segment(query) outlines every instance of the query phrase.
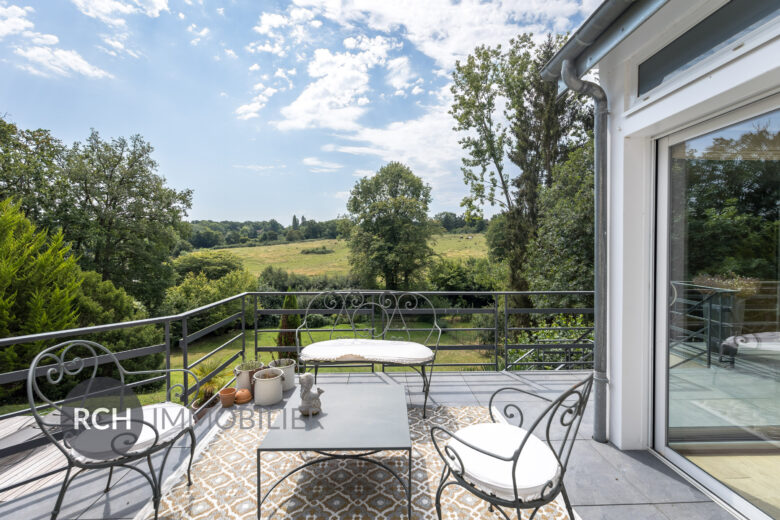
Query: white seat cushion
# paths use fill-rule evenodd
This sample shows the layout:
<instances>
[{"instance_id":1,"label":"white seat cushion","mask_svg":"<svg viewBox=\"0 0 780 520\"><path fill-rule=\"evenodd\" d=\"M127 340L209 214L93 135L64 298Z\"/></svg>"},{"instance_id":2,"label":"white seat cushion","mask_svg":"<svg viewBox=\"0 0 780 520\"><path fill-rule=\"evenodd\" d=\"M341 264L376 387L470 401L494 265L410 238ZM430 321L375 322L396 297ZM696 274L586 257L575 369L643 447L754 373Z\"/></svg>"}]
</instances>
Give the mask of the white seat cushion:
<instances>
[{"instance_id":1,"label":"white seat cushion","mask_svg":"<svg viewBox=\"0 0 780 520\"><path fill-rule=\"evenodd\" d=\"M138 437L132 448L125 452L125 456L131 456L147 450L153 446L163 444L194 424L192 413L187 407L171 402L166 402L142 406L144 422L153 425L157 432L158 438L155 444L155 432L151 427L144 424ZM98 462L71 448L70 452L76 459L82 462ZM119 454L115 459L123 458ZM114 459L99 459L101 461Z\"/></svg>"},{"instance_id":2,"label":"white seat cushion","mask_svg":"<svg viewBox=\"0 0 780 520\"><path fill-rule=\"evenodd\" d=\"M553 487L558 485L561 469L558 459L547 444L534 435L530 435L519 457L516 472L517 497L526 502L540 498L543 492L549 495L550 489L547 483L552 482ZM468 447L454 438L447 442L457 453L465 468L463 478L482 491L506 500L515 500L512 477L512 461L505 461L486 455ZM460 438L473 445L500 456L512 457L528 432L521 428L503 423L485 423L468 426L454 433ZM459 470L457 458L452 465Z\"/></svg>"},{"instance_id":3,"label":"white seat cushion","mask_svg":"<svg viewBox=\"0 0 780 520\"><path fill-rule=\"evenodd\" d=\"M426 346L415 342L404 341L346 338L315 342L302 349L300 359L305 362L364 362L410 364L419 364L431 361L434 357L433 351Z\"/></svg>"},{"instance_id":4,"label":"white seat cushion","mask_svg":"<svg viewBox=\"0 0 780 520\"><path fill-rule=\"evenodd\" d=\"M740 350L775 351L780 352L780 332L761 332L763 333L747 334L736 336L732 336L723 341L723 344Z\"/></svg>"}]
</instances>

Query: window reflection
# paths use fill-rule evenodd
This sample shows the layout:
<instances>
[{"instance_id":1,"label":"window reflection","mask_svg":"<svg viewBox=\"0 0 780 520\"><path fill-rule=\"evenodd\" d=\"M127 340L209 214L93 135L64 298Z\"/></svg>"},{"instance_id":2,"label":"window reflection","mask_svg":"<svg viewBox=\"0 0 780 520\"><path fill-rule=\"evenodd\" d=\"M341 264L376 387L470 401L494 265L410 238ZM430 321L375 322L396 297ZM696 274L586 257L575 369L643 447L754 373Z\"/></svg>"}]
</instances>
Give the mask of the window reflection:
<instances>
[{"instance_id":1,"label":"window reflection","mask_svg":"<svg viewBox=\"0 0 780 520\"><path fill-rule=\"evenodd\" d=\"M668 437L669 446L775 518L780 516L780 498L776 481L780 471L780 247L780 109L670 147L670 179L669 262L670 284L669 317Z\"/></svg>"}]
</instances>

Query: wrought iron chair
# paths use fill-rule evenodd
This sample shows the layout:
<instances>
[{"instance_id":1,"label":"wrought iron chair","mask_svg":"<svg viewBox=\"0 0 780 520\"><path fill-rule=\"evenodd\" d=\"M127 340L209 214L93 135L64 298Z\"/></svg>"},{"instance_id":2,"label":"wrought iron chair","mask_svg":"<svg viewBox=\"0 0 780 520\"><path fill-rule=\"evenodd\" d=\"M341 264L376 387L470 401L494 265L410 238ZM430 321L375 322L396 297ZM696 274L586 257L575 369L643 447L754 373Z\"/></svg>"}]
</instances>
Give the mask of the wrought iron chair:
<instances>
[{"instance_id":1,"label":"wrought iron chair","mask_svg":"<svg viewBox=\"0 0 780 520\"><path fill-rule=\"evenodd\" d=\"M415 292L394 291L374 292L346 291L327 291L315 295L309 302L302 322L296 331L296 349L302 370L306 370L307 365L314 367L315 381L320 366L370 363L373 371L373 365L410 367L422 376L424 397L423 414L425 416L433 370L442 332L437 320L436 308L426 296ZM432 320L430 327L409 327L406 316L429 316ZM333 315L332 325L322 328L314 326L313 315ZM310 345L301 347L301 333L307 333ZM321 336L327 335L327 340L315 341L314 334ZM412 332L423 333L413 338Z\"/></svg>"},{"instance_id":2,"label":"wrought iron chair","mask_svg":"<svg viewBox=\"0 0 780 520\"><path fill-rule=\"evenodd\" d=\"M163 471L171 448L179 438L188 433L191 439L190 458L187 472L188 486L192 484L190 473L196 442L191 411L184 406L170 402L172 389L184 390L181 384L170 386L165 403L129 408L137 402L125 382L125 376L178 372L194 377L196 391L200 384L197 377L189 370L181 369L130 371L124 369L114 353L98 343L84 340L75 340L62 343L44 350L35 357L28 372L27 393L33 417L44 435L61 451L67 461L67 470L51 516L52 520L57 518L67 489L76 476L86 470L108 468L109 472L105 492L109 491L114 467L124 467L141 474L152 487L154 510L156 519L160 503ZM118 421L126 420L130 428L109 439L111 452L109 456L88 454L74 445L73 412L77 405L86 406L90 399L105 399L109 390L101 389L100 380L105 381L105 376L99 375L99 366L111 364L112 381L116 378L119 403L127 407L126 414ZM80 381L77 392L81 397L75 397L72 390L66 399L54 401L45 395L65 380L67 376ZM150 456L161 450L167 450L156 474ZM149 468L149 473L131 463L145 458ZM89 422L75 423L87 427L78 432L97 433L93 430L89 432ZM106 425L99 421L91 425L103 431ZM53 412L43 415L39 412L49 409Z\"/></svg>"},{"instance_id":3,"label":"wrought iron chair","mask_svg":"<svg viewBox=\"0 0 780 520\"><path fill-rule=\"evenodd\" d=\"M499 389L490 397L489 410L492 422L467 426L453 433L437 426L431 428L432 440L444 466L435 501L438 518L441 519L441 496L445 488L451 485L458 485L490 504L490 511L497 509L506 520L510 518L503 508L514 509L519 520L523 509L534 509L528 520L534 519L538 510L561 494L571 520L575 518L564 484L564 478L572 448L586 407L593 381L593 374L570 388L554 400L516 388L508 387ZM519 405L512 403L504 405L503 415L492 405L498 394L511 391L530 395L549 403L542 412L527 429L522 428L525 416ZM539 426L545 424L544 441L533 433Z\"/></svg>"}]
</instances>

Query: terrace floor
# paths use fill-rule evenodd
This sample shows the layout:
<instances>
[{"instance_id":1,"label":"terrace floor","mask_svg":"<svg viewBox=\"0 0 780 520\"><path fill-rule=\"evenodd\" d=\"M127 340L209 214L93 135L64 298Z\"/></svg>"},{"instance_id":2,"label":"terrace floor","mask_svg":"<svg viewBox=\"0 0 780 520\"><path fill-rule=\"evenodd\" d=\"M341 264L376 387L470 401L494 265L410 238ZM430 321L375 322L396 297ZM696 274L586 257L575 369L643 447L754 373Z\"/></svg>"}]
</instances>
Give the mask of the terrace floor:
<instances>
[{"instance_id":1,"label":"terrace floor","mask_svg":"<svg viewBox=\"0 0 780 520\"><path fill-rule=\"evenodd\" d=\"M592 440L592 408L589 407L575 443L565 482L576 512L583 520L610 519L657 519L714 520L734 518L648 451L621 451L609 444L600 444ZM451 408L485 407L494 390L506 386L514 386L553 398L583 377L585 372L527 372L519 373L473 371L469 372L436 372L433 379L429 405ZM77 478L66 495L60 518L88 520L111 518L120 519L149 518L150 492L147 482L130 470L115 471L112 487L108 493L103 493L107 475L105 471L88 472ZM325 388L332 383L350 383L362 389L371 385L404 384L411 410L410 417L419 413L423 398L419 375L404 372L374 373L353 373L320 374L319 384ZM0 518L30 520L49 518L60 486L55 482L51 484L0 503ZM199 450L195 460L207 458L203 450L219 453L220 443L229 443L234 451L240 440L219 433L215 425L223 411L216 409L198 424ZM186 460L189 451L185 442L173 450L166 469L168 486L174 488L181 478L181 462ZM160 518L194 518L199 515L194 511L165 512L171 498L164 498ZM229 475L237 470L226 460L217 463ZM476 518L488 517L486 508L474 508ZM247 510L240 518L255 518L256 512ZM418 510L412 518L433 518ZM522 404L533 412L537 404L530 401ZM247 445L246 449L254 454L255 445ZM209 489L195 489L195 493L208 493ZM215 511L203 518L217 518Z\"/></svg>"}]
</instances>

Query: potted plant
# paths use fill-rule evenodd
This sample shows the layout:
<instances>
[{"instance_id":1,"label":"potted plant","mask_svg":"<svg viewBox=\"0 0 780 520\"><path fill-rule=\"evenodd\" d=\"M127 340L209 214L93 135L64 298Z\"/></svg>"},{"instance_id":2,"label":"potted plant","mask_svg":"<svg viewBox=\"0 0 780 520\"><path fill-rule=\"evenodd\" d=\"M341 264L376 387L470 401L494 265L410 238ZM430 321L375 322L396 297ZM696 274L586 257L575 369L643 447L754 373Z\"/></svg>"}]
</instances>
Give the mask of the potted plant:
<instances>
[{"instance_id":1,"label":"potted plant","mask_svg":"<svg viewBox=\"0 0 780 520\"><path fill-rule=\"evenodd\" d=\"M218 401L212 397L229 381L227 374L223 373L214 374L210 379L206 380L207 377L220 367L221 361L215 358L211 358L199 364L193 369L193 373L197 376L200 383L197 397L191 406L196 409L205 404L207 405L197 413L196 419L200 419L207 411L207 409L213 407Z\"/></svg>"},{"instance_id":2,"label":"potted plant","mask_svg":"<svg viewBox=\"0 0 780 520\"><path fill-rule=\"evenodd\" d=\"M284 391L292 390L295 386L296 360L289 358L280 358L272 360L269 364L269 367L281 369L284 375L283 388Z\"/></svg>"},{"instance_id":3,"label":"potted plant","mask_svg":"<svg viewBox=\"0 0 780 520\"><path fill-rule=\"evenodd\" d=\"M223 389L219 391L219 395L220 401L223 407L227 408L233 406L235 401L236 393L236 389L233 387L229 387Z\"/></svg>"},{"instance_id":4,"label":"potted plant","mask_svg":"<svg viewBox=\"0 0 780 520\"><path fill-rule=\"evenodd\" d=\"M252 383L254 374L258 371L264 368L264 364L258 360L251 360L249 361L245 361L238 365L234 369L234 374L236 377L236 390L247 389L252 391Z\"/></svg>"},{"instance_id":5,"label":"potted plant","mask_svg":"<svg viewBox=\"0 0 780 520\"><path fill-rule=\"evenodd\" d=\"M269 406L277 403L281 401L283 397L283 382L285 377L281 369L277 368L266 368L256 373L253 380L255 389L254 396L254 401L256 405L265 406Z\"/></svg>"},{"instance_id":6,"label":"potted plant","mask_svg":"<svg viewBox=\"0 0 780 520\"><path fill-rule=\"evenodd\" d=\"M742 333L742 326L744 319L746 301L758 293L760 286L760 280L756 278L743 277L731 272L724 275L710 275L705 273L694 276L693 283L697 285L697 290L708 295L713 295L719 292L725 293L724 297L714 303L723 307L718 315L719 321L729 323L727 335L738 335ZM704 306L705 317L709 317L709 306Z\"/></svg>"}]
</instances>

